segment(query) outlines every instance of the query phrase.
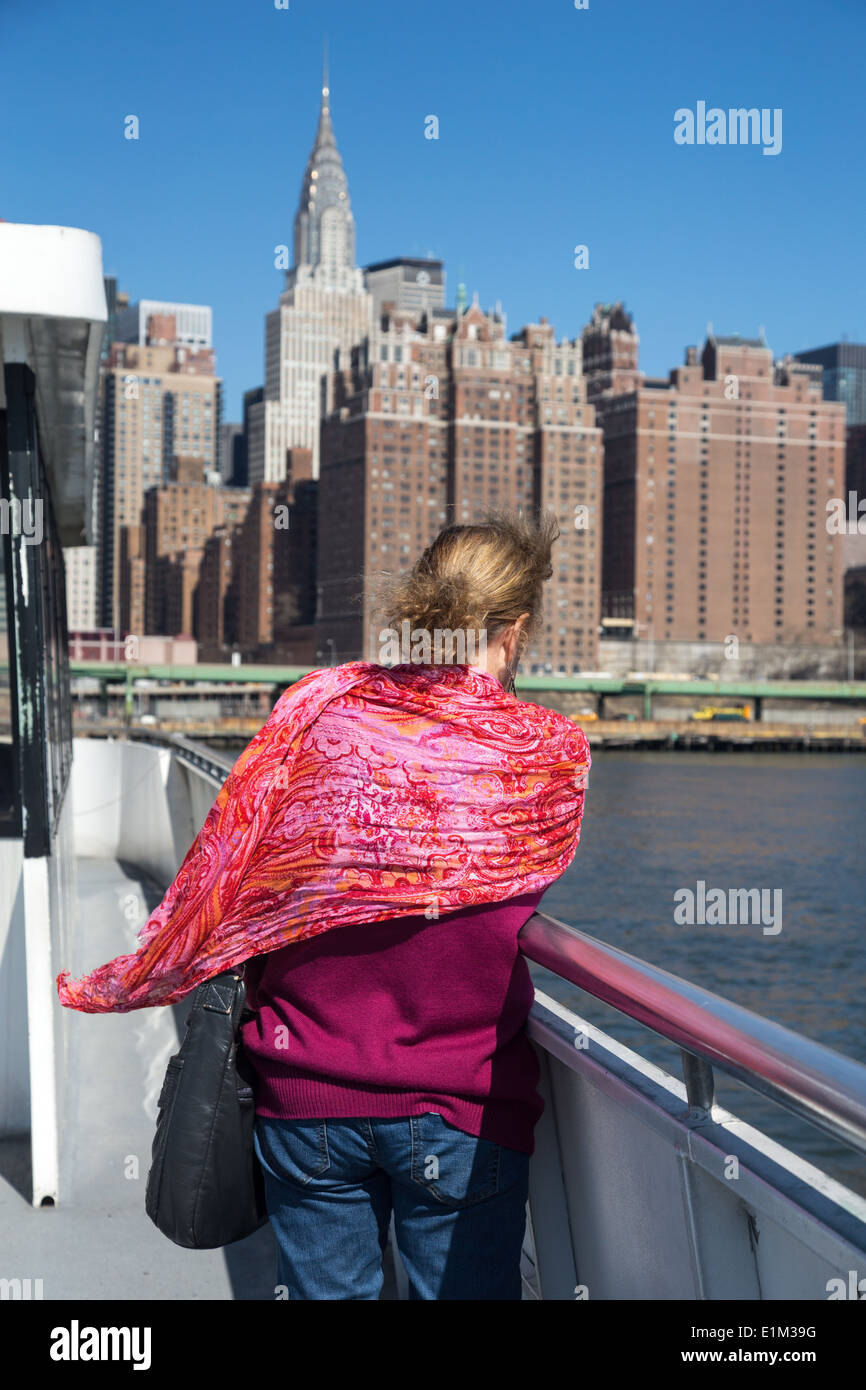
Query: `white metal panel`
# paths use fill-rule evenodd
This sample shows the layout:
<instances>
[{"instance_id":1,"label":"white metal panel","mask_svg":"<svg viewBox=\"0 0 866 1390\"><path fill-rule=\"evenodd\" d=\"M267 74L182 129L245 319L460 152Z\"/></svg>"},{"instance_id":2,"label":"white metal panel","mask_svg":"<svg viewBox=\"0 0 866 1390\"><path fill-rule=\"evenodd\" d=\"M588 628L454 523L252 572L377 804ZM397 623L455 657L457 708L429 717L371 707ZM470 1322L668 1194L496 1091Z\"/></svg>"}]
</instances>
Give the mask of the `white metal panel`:
<instances>
[{"instance_id":1,"label":"white metal panel","mask_svg":"<svg viewBox=\"0 0 866 1390\"><path fill-rule=\"evenodd\" d=\"M165 786L171 776L172 755L169 749L135 742L122 744L123 751L118 792L120 799L120 816L117 858L135 864L161 883L169 884L173 879L179 866Z\"/></svg>"},{"instance_id":2,"label":"white metal panel","mask_svg":"<svg viewBox=\"0 0 866 1390\"><path fill-rule=\"evenodd\" d=\"M569 1151L558 1128L558 1112L552 1096L550 1058L545 1048L535 1045L541 1071L538 1089L546 1105L535 1127L535 1150L530 1164L529 1181L529 1232L532 1244L535 1281L542 1299L573 1299L578 1281L570 1232L563 1159ZM543 1259L539 1258L538 1250L543 1251Z\"/></svg>"},{"instance_id":3,"label":"white metal panel","mask_svg":"<svg viewBox=\"0 0 866 1390\"><path fill-rule=\"evenodd\" d=\"M589 1298L654 1299L825 1299L827 1280L866 1263L866 1202L720 1107L703 1116L689 1112L683 1085L538 991L529 1028L534 1041L547 1051L555 1126L538 1131L534 1163L555 1186L559 1170L568 1221L536 1235L536 1254L543 1297L574 1297L556 1272L563 1262L562 1241L570 1238L579 1284L587 1286ZM574 1039L583 1032L590 1041L587 1050L575 1048ZM534 1218L538 1200L530 1191Z\"/></svg>"},{"instance_id":4,"label":"white metal panel","mask_svg":"<svg viewBox=\"0 0 866 1390\"><path fill-rule=\"evenodd\" d=\"M120 765L125 745L113 740L75 738L73 742L73 756L71 791L74 810L75 854L83 858L116 857L119 840L121 805L119 794Z\"/></svg>"},{"instance_id":5,"label":"white metal panel","mask_svg":"<svg viewBox=\"0 0 866 1390\"><path fill-rule=\"evenodd\" d=\"M167 783L178 775L173 771L171 750L145 743L77 738L74 742L73 791L75 810L76 853L80 856L130 860L160 882L171 883L179 866L167 796ZM185 796L174 802L172 815L180 817L189 814Z\"/></svg>"}]
</instances>

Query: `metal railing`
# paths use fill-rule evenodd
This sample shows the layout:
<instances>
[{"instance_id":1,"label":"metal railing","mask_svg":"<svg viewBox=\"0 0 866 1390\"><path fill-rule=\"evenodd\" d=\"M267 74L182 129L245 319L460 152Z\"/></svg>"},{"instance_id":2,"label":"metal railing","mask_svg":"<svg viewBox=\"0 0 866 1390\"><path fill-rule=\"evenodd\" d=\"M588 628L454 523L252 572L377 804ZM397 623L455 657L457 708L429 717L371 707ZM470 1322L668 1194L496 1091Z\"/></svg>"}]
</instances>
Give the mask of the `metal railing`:
<instances>
[{"instance_id":1,"label":"metal railing","mask_svg":"<svg viewBox=\"0 0 866 1390\"><path fill-rule=\"evenodd\" d=\"M522 927L517 940L524 955L680 1048L688 1103L694 1112L709 1112L714 1101L714 1066L851 1148L866 1154L866 1066L838 1052L544 914L537 913ZM181 760L222 783L234 762L178 734L166 736L148 731L141 737L170 746Z\"/></svg>"},{"instance_id":2,"label":"metal railing","mask_svg":"<svg viewBox=\"0 0 866 1390\"><path fill-rule=\"evenodd\" d=\"M178 734L169 735L167 742L181 762L193 767L213 778L222 785L235 760L223 758L205 746Z\"/></svg>"},{"instance_id":3,"label":"metal railing","mask_svg":"<svg viewBox=\"0 0 866 1390\"><path fill-rule=\"evenodd\" d=\"M713 1101L713 1070L714 1066L859 1152L866 1153L866 1066L829 1048L550 917L537 913L523 926L517 940L524 955L681 1048L688 1103L696 1110L709 1110Z\"/></svg>"},{"instance_id":4,"label":"metal railing","mask_svg":"<svg viewBox=\"0 0 866 1390\"><path fill-rule=\"evenodd\" d=\"M179 733L166 733L158 729L144 729L137 728L124 731L123 736L133 742L153 743L168 748L175 754L179 761L202 772L216 781L220 787L234 764L235 759L222 756L205 745L190 739Z\"/></svg>"}]
</instances>

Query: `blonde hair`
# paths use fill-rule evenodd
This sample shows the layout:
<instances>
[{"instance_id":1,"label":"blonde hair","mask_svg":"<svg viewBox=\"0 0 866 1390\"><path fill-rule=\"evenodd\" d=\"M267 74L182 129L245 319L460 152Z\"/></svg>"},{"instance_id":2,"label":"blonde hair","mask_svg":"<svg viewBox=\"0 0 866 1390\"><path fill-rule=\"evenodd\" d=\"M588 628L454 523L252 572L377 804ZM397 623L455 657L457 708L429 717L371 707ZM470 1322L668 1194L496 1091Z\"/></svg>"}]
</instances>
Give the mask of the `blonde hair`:
<instances>
[{"instance_id":1,"label":"blonde hair","mask_svg":"<svg viewBox=\"0 0 866 1390\"><path fill-rule=\"evenodd\" d=\"M477 524L445 526L407 574L385 584L379 595L387 620L395 627L406 621L419 630L483 631L492 636L524 614L530 615L521 633L521 647L541 622L544 582L552 576L551 551L560 532L552 512L533 519L502 511Z\"/></svg>"}]
</instances>

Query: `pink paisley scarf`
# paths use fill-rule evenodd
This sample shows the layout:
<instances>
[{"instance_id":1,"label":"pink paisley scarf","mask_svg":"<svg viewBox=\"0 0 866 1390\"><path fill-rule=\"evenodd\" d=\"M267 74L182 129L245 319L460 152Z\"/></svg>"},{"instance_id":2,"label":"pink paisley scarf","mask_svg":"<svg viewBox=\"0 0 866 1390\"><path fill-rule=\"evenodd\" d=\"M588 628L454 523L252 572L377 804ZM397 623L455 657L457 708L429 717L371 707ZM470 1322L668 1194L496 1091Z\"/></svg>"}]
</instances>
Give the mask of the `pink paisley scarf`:
<instances>
[{"instance_id":1,"label":"pink paisley scarf","mask_svg":"<svg viewBox=\"0 0 866 1390\"><path fill-rule=\"evenodd\" d=\"M493 677L467 666L381 666L358 662L312 672L283 693L267 721L233 766L164 899L141 930L137 952L118 957L76 982L63 970L56 981L62 1004L86 1012L119 1012L176 1002L206 978L255 956L336 928L424 913L431 917L545 888L565 871L577 848L590 755L586 736L569 718L508 695Z\"/></svg>"}]
</instances>

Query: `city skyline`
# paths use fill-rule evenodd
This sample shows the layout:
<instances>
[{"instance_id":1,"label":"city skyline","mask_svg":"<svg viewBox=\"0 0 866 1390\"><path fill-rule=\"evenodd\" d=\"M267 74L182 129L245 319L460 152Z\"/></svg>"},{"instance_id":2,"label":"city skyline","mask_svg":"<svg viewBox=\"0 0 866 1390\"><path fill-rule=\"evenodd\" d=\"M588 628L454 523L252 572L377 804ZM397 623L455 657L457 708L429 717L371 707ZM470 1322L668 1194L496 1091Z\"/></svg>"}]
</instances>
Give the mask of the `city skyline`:
<instances>
[{"instance_id":1,"label":"city skyline","mask_svg":"<svg viewBox=\"0 0 866 1390\"><path fill-rule=\"evenodd\" d=\"M136 497L153 469L154 448L165 470L178 423L189 461L173 455L165 502L169 514L183 501L184 525L161 526L143 517L159 488L141 494L142 524L116 514L113 455L107 454L103 494L113 517L103 555L103 614L114 614L121 593L121 629L203 635L196 613L200 580L213 593L222 613L208 639L220 646L232 632L257 654L287 642L311 651L327 640L358 654L371 644L366 575L427 545L453 506L464 521L485 502L551 505L562 528L558 577L548 596L545 640L529 656L597 665L596 618L655 632L663 588L665 638L708 638L707 600L733 561L732 609L725 598L714 621L754 623L749 593L769 599L769 584L754 585L749 518L752 439L762 457L756 482L769 487L769 411L746 404L774 378L809 406L809 477L799 465L786 477L785 446L806 420L786 419L787 393L779 397L778 469L763 506L777 500L776 525L788 538L793 574L808 557L808 582L795 603L777 535L774 607L762 602L757 624L764 641L810 635L820 643L841 629L840 548L827 545L826 603L817 596L817 428L846 409L818 412L820 367L774 361L762 326L757 337L718 336L709 324L700 371L696 345L685 345L685 366L670 369L669 381L639 370L638 333L624 304L598 304L579 338L559 337L547 318L508 337L500 309L485 316L476 294L466 310L466 284L457 285L456 311L443 306L442 261L409 259L372 263L373 296L355 257L356 232L349 185L333 128L328 71L323 64L317 131L306 164L290 248L277 247L286 278L277 309L266 314L264 390L245 393L244 482L254 484L234 518L203 520L209 478L201 452L215 449L223 382L213 379L217 411L204 410L193 391L178 418L176 404L146 406L141 435L124 408L117 444L122 484L127 442L140 459L126 459ZM703 405L683 437L681 464L701 462L700 492L685 509L692 523L676 558L676 416L669 415L667 477L658 478L667 524L664 575L642 543L635 553L637 498L622 511L622 483L646 432L651 438L639 490L650 492L645 545L654 546L655 408L641 409L650 426L624 442L616 415L639 405L646 382L648 407L658 405L661 388ZM190 372L199 353L214 373L211 307L147 300L125 307L118 303L110 357L143 350L150 370L154 351L164 352L168 371ZM277 565L268 500L288 510L318 476L322 420L322 502L305 513L317 521L293 566ZM737 497L732 533L711 556L707 548L711 380L718 380L729 408L714 469L729 468L724 487L716 476L714 510ZM782 112L732 110L724 133L750 137L775 156L782 150ZM613 452L603 482L605 514L621 512L615 541L601 518L601 448L588 446L596 411L569 408L592 399ZM821 477L840 491L843 443L831 425ZM570 489L592 516L573 557ZM705 142L726 113L699 103L700 141ZM357 585L357 572L365 575L364 617L356 613L344 587ZM784 515L800 483L806 504L793 529ZM598 608L600 536L606 549L601 613ZM106 417L106 442L118 427L113 393ZM360 476L357 420L367 418ZM713 367L717 343L735 374ZM244 544L236 551L230 533L243 518ZM326 573L312 571L316 551L329 557ZM392 474L399 444L399 498ZM418 420L414 459L409 415ZM566 424L577 426L572 457ZM591 353L584 378L583 340ZM455 366L472 370L449 381Z\"/></svg>"},{"instance_id":2,"label":"city skyline","mask_svg":"<svg viewBox=\"0 0 866 1390\"><path fill-rule=\"evenodd\" d=\"M50 3L35 13L3 14L0 27L21 53L38 52L40 89L52 94L31 112L4 178L4 219L83 226L102 236L105 266L134 301L148 297L213 305L217 371L225 383L226 419L240 419L242 393L263 382L263 319L280 294L283 271L275 267L275 247L292 244L292 222L317 117L322 32L328 30L334 127L352 192L359 265L431 253L445 262L450 305L462 280L485 308L501 299L511 332L545 315L562 337L575 338L598 302L624 300L642 336L642 369L657 376L682 363L682 344L702 342L708 320L718 332L754 336L763 326L774 356L864 337L864 298L853 241L839 236L863 202L838 133L861 125L865 98L854 76L858 16L843 2L828 7L821 32L810 31L806 4L773 5L758 14L737 2L716 19L679 13L674 34L660 12L635 4L578 11L562 5L531 17L511 3L478 13L440 5L435 21L382 2L373 16L325 3L311 13L211 5L177 14L157 0L145 34L134 15L95 0L82 42L80 16ZM682 148L674 142L674 112L706 103L784 110L784 140L779 156L766 160L758 148ZM36 79L23 60L0 97L10 121ZM97 40L105 31L128 55L118 70L107 70ZM124 140L124 120L133 114L141 121L139 141ZM576 245L588 246L589 269L574 269ZM616 33L625 17L631 37L626 54ZM438 140L424 139L429 116L439 120ZM407 43L419 64L400 62ZM171 65L160 57L167 42L176 57Z\"/></svg>"}]
</instances>

